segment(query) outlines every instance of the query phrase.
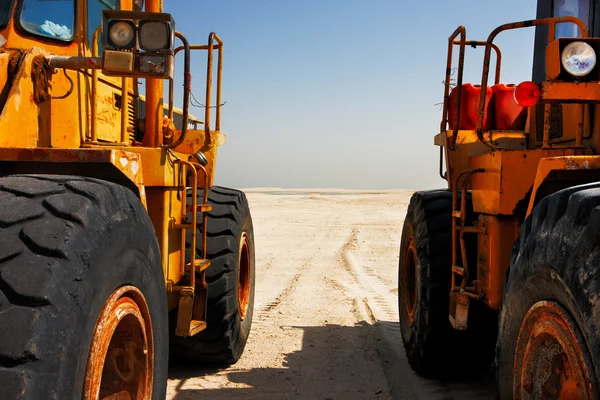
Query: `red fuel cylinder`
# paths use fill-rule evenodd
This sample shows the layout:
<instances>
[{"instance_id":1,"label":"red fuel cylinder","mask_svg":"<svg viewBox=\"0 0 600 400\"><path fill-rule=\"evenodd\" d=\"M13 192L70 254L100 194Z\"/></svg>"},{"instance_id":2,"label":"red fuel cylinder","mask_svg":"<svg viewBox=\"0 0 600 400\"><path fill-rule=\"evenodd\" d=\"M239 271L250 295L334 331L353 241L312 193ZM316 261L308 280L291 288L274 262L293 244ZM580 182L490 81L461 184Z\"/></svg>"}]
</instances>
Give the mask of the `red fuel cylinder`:
<instances>
[{"instance_id":1,"label":"red fuel cylinder","mask_svg":"<svg viewBox=\"0 0 600 400\"><path fill-rule=\"evenodd\" d=\"M460 119L457 127L462 130L475 130L477 126L479 110L479 104L481 88L480 85L474 85L470 83L462 84ZM488 130L491 128L493 108L491 103L492 95L492 89L487 86L485 101L483 125L483 130ZM454 124L456 112L456 99L458 92L456 86L452 91L450 95L448 111L448 121L450 130L454 128Z\"/></svg>"},{"instance_id":2,"label":"red fuel cylinder","mask_svg":"<svg viewBox=\"0 0 600 400\"><path fill-rule=\"evenodd\" d=\"M502 130L524 130L526 122L527 112L526 108L517 103L514 98L515 84L497 84L492 87L494 110L494 120L493 129Z\"/></svg>"}]
</instances>

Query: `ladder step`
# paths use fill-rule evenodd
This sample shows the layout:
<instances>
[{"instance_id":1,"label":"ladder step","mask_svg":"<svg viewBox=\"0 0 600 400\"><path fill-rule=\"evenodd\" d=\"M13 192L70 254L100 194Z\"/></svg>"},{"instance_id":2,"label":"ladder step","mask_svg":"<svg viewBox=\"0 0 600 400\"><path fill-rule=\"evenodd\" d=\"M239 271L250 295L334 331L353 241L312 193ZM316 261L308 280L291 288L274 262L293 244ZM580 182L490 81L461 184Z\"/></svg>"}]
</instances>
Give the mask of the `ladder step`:
<instances>
[{"instance_id":1,"label":"ladder step","mask_svg":"<svg viewBox=\"0 0 600 400\"><path fill-rule=\"evenodd\" d=\"M192 320L190 323L189 336L193 336L202 331L206 329L207 323L203 321Z\"/></svg>"},{"instance_id":2,"label":"ladder step","mask_svg":"<svg viewBox=\"0 0 600 400\"><path fill-rule=\"evenodd\" d=\"M197 272L201 272L207 269L210 265L210 260L206 259L195 259L194 261L195 267L194 265L194 270ZM189 271L191 267L190 263L186 263L186 270Z\"/></svg>"},{"instance_id":3,"label":"ladder step","mask_svg":"<svg viewBox=\"0 0 600 400\"><path fill-rule=\"evenodd\" d=\"M461 275L461 276L464 275L464 269L462 267L458 266L452 266L452 272Z\"/></svg>"},{"instance_id":4,"label":"ladder step","mask_svg":"<svg viewBox=\"0 0 600 400\"><path fill-rule=\"evenodd\" d=\"M452 217L457 218L461 218L462 214L460 211L452 211Z\"/></svg>"},{"instance_id":5,"label":"ladder step","mask_svg":"<svg viewBox=\"0 0 600 400\"><path fill-rule=\"evenodd\" d=\"M474 226L464 226L466 227L462 228L463 233L481 233L484 231L480 228L478 228ZM460 231L462 227L458 226L454 229L456 229L456 231Z\"/></svg>"},{"instance_id":6,"label":"ladder step","mask_svg":"<svg viewBox=\"0 0 600 400\"><path fill-rule=\"evenodd\" d=\"M182 224L173 224L171 229L193 229L195 228L192 224L188 223L184 223Z\"/></svg>"},{"instance_id":7,"label":"ladder step","mask_svg":"<svg viewBox=\"0 0 600 400\"><path fill-rule=\"evenodd\" d=\"M212 210L212 205L208 204L197 204L197 207L196 212L208 212ZM186 207L187 212L193 212L193 206L189 205Z\"/></svg>"}]
</instances>

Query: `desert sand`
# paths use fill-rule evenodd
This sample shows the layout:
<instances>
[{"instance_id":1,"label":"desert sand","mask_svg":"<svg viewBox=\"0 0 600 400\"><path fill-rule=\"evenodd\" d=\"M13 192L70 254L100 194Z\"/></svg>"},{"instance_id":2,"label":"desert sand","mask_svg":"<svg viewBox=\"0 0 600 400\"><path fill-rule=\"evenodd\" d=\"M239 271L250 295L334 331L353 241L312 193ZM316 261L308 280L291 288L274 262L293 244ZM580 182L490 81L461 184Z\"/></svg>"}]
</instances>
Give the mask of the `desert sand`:
<instances>
[{"instance_id":1,"label":"desert sand","mask_svg":"<svg viewBox=\"0 0 600 400\"><path fill-rule=\"evenodd\" d=\"M486 374L466 382L444 382L425 380L415 375L407 364L398 325L397 286L397 265L402 223L413 190L382 191L246 189L254 222L256 249L256 293L252 331L242 359L232 367L221 369L204 369L171 366L167 400L223 399L494 399L491 377Z\"/></svg>"}]
</instances>

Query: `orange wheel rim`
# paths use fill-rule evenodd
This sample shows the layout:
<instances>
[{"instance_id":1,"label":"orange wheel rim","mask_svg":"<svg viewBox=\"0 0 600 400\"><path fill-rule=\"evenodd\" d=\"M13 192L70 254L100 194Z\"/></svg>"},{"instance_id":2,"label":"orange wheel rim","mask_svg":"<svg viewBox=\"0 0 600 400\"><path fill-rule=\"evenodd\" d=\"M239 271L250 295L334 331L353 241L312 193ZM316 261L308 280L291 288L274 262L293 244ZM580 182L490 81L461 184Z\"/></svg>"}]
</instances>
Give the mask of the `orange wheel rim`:
<instances>
[{"instance_id":1,"label":"orange wheel rim","mask_svg":"<svg viewBox=\"0 0 600 400\"><path fill-rule=\"evenodd\" d=\"M148 306L142 293L133 286L125 286L112 293L101 312L100 316L96 325L88 359L84 387L83 399L88 400L96 399L111 400L140 400L152 398L154 355L152 327Z\"/></svg>"},{"instance_id":2,"label":"orange wheel rim","mask_svg":"<svg viewBox=\"0 0 600 400\"><path fill-rule=\"evenodd\" d=\"M416 246L414 239L410 236L406 249L404 267L404 288L405 308L408 319L409 325L412 326L415 317L417 298L417 264L418 266Z\"/></svg>"},{"instance_id":3,"label":"orange wheel rim","mask_svg":"<svg viewBox=\"0 0 600 400\"><path fill-rule=\"evenodd\" d=\"M590 400L596 398L592 383L590 358L583 339L577 327L568 314L562 307L555 303L547 301L539 301L527 312L520 329L515 353L513 398L528 399L586 399Z\"/></svg>"},{"instance_id":4,"label":"orange wheel rim","mask_svg":"<svg viewBox=\"0 0 600 400\"><path fill-rule=\"evenodd\" d=\"M244 231L240 244L238 278L238 304L240 312L240 316L241 320L244 320L247 314L249 305L251 287L251 273L250 252L250 248L248 235Z\"/></svg>"}]
</instances>

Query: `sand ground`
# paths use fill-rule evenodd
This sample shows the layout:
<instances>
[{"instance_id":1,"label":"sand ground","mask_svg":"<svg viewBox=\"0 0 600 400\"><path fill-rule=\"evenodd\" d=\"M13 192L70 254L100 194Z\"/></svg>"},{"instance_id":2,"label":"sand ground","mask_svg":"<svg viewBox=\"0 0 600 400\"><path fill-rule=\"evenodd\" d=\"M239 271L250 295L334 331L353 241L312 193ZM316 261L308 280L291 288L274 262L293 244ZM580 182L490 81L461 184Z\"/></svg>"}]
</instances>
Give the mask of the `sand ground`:
<instances>
[{"instance_id":1,"label":"sand ground","mask_svg":"<svg viewBox=\"0 0 600 400\"><path fill-rule=\"evenodd\" d=\"M167 400L229 399L494 399L491 377L485 374L470 381L441 382L422 379L413 373L406 360L398 326L397 287L398 250L403 220L412 191L405 190L387 191L296 190L255 189L246 190L254 222L256 249L256 293L252 331L243 357L237 364L225 369L201 369L171 366Z\"/></svg>"}]
</instances>

